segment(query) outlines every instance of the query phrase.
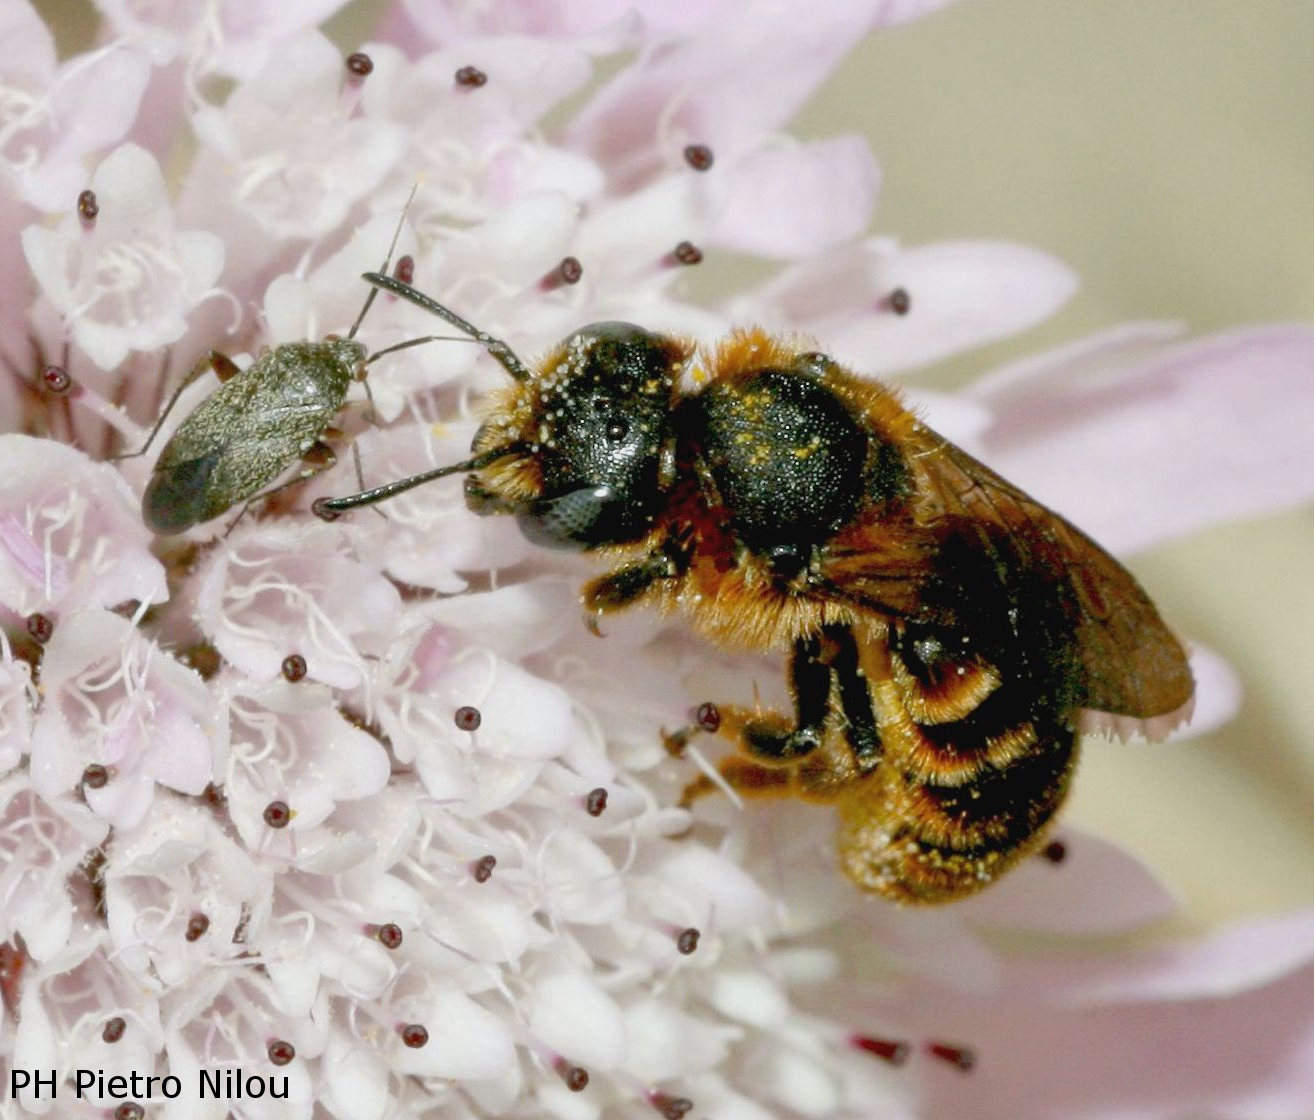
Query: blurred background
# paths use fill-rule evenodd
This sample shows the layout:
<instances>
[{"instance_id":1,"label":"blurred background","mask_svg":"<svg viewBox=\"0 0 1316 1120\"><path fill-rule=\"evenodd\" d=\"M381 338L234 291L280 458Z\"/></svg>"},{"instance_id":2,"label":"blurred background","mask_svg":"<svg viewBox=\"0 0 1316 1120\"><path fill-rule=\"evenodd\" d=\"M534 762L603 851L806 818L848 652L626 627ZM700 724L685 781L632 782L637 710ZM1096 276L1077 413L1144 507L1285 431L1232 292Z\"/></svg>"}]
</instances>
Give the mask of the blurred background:
<instances>
[{"instance_id":1,"label":"blurred background","mask_svg":"<svg viewBox=\"0 0 1316 1120\"><path fill-rule=\"evenodd\" d=\"M1309 0L1084 0L964 0L925 20L885 32L860 45L799 117L792 130L808 138L856 130L869 136L885 175L874 230L912 243L965 236L1015 239L1051 251L1076 269L1085 287L1067 308L1043 326L925 373L919 383L946 389L996 365L1128 319L1182 320L1197 333L1277 319L1310 321L1312 312L1312 6ZM1309 511L1220 528L1131 558L1130 565L1177 628L1227 655L1243 678L1247 695L1240 719L1214 734L1171 746L1090 742L1066 820L1133 849L1184 897L1186 907L1170 933L1204 928L1237 917L1310 904L1312 891L1312 523ZM87 48L95 37L95 14L88 0L45 0L38 5L68 51ZM354 0L327 30L349 52L368 40L380 2ZM709 258L693 278L695 298L713 299L738 265Z\"/></svg>"}]
</instances>

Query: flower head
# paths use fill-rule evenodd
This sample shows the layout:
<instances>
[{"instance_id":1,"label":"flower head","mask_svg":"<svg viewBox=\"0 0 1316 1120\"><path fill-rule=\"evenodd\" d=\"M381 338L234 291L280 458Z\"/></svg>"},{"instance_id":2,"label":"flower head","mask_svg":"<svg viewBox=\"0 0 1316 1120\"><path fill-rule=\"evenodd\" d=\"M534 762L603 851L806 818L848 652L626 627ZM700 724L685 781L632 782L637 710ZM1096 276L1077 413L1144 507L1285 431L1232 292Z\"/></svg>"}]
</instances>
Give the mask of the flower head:
<instances>
[{"instance_id":1,"label":"flower head","mask_svg":"<svg viewBox=\"0 0 1316 1120\"><path fill-rule=\"evenodd\" d=\"M558 1116L866 1117L970 1114L982 1099L1071 1102L1060 1090L1034 1095L995 1027L998 1013L1029 1054L1082 1043L1088 1014L1107 1048L1126 1022L1184 1033L1205 1004L1233 1024L1290 1014L1307 931L1298 919L1155 956L1066 964L1002 947L1002 929L1063 939L1140 929L1173 909L1170 894L1119 850L1071 832L993 891L951 911L902 911L861 896L836 873L830 813L800 803L750 810L732 796L690 813L680 787L715 767L695 741L678 761L664 741L709 694L772 700L781 666L707 645L672 623L636 612L609 617L603 642L580 623L577 590L590 565L531 546L509 518L475 518L455 482L412 489L373 514L323 524L308 512L313 496L355 489L345 464L226 523L152 541L135 500L160 444L213 385L207 376L185 391L142 459L98 461L142 447L169 392L212 346L246 367L268 346L352 331L372 353L447 329L390 293L368 294L358 275L383 263L525 355L545 349L585 323L621 318L711 341L738 322L809 334L864 373L906 371L1037 323L1073 294L1074 274L1041 251L984 240L913 246L864 236L882 178L868 147L852 136L797 143L778 131L858 36L938 7L936 0L823 0L787 29L775 3L395 4L373 42L346 58L313 26L335 3L103 5L108 47L58 66L28 7L13 0L9 19L37 48L22 84L0 67L0 168L12 198L70 176L68 154L96 156L47 221L23 210L22 327L39 368L9 358L5 386L20 433L0 437L0 1046L13 1067L174 1074L189 1088L219 1069L286 1080L286 1098L224 1102L237 1117ZM1299 457L1302 432L1272 398L1311 389L1306 334L1276 327L1184 344L1143 326L995 374L961 397L917 393L930 423L1122 547L1308 496L1307 484L1264 485L1275 455ZM366 486L462 460L479 426L479 399L506 376L468 339L382 353L344 411ZM127 75L82 132L50 114L26 164L3 129L91 68L113 64ZM720 250L788 263L772 278L709 307L689 300L681 277ZM1219 1073L1232 1116L1288 1102L1300 1062L1286 1051L1271 1067ZM1182 477L1208 469L1223 431L1243 406L1268 446L1237 440L1209 501L1183 501ZM1227 719L1237 700L1228 666L1208 652L1199 660L1204 719ZM1081 446L1099 481L1080 487L1053 464L1058 440ZM1176 1115L1183 1086L1172 1078L1143 1115ZM1138 485L1151 495L1145 523L1115 500ZM1269 394L1240 394L1237 374L1264 366ZM1270 967L1229 971L1215 962L1255 951ZM599 56L617 56L611 78L592 88ZM0 248L19 271L17 231Z\"/></svg>"}]
</instances>

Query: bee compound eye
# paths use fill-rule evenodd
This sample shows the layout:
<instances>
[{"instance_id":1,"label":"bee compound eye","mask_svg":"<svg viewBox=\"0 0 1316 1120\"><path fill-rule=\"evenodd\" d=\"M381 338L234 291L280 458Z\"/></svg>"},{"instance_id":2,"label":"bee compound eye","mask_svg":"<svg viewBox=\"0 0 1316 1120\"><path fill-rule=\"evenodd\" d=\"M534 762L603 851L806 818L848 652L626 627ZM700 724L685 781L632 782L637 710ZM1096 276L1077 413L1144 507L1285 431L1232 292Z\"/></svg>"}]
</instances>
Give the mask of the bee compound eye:
<instances>
[{"instance_id":1,"label":"bee compound eye","mask_svg":"<svg viewBox=\"0 0 1316 1120\"><path fill-rule=\"evenodd\" d=\"M612 443L621 443L626 439L630 431L630 426L625 420L613 420L608 423L605 429L605 435L608 441Z\"/></svg>"}]
</instances>

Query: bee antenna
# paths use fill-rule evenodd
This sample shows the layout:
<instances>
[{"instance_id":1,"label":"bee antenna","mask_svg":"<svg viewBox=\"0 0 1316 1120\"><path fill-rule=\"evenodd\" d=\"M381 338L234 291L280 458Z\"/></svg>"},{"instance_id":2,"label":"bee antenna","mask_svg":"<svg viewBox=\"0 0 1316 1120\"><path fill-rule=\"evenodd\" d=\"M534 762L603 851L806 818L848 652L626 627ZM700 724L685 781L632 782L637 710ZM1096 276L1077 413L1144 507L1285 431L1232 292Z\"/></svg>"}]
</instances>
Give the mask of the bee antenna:
<instances>
[{"instance_id":1,"label":"bee antenna","mask_svg":"<svg viewBox=\"0 0 1316 1120\"><path fill-rule=\"evenodd\" d=\"M407 300L438 316L482 345L503 367L514 380L525 381L531 377L530 370L505 342L479 330L456 314L404 282L380 273L364 273L363 278L377 289L382 289Z\"/></svg>"},{"instance_id":2,"label":"bee antenna","mask_svg":"<svg viewBox=\"0 0 1316 1120\"><path fill-rule=\"evenodd\" d=\"M380 273L386 273L400 237L406 215L417 191L420 182L415 182L412 187L401 213L384 261L380 269ZM377 288L372 288L365 301L361 310L347 335L347 339L354 339L377 294Z\"/></svg>"},{"instance_id":3,"label":"bee antenna","mask_svg":"<svg viewBox=\"0 0 1316 1120\"><path fill-rule=\"evenodd\" d=\"M388 483L370 490L337 498L319 498L312 505L313 513L325 520L333 520L344 512L383 501L430 481L453 474L478 470L504 457L524 451L524 446L520 444L511 444L482 452L469 459Z\"/></svg>"}]
</instances>

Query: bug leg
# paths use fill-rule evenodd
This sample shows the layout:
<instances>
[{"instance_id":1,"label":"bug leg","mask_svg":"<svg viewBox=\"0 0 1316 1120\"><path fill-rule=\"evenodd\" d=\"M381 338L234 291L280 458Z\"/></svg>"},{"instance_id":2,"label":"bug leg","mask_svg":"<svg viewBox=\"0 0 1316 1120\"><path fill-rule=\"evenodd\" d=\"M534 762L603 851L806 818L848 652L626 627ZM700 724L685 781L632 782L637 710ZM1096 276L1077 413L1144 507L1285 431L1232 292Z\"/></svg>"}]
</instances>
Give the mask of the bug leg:
<instances>
[{"instance_id":1,"label":"bug leg","mask_svg":"<svg viewBox=\"0 0 1316 1120\"><path fill-rule=\"evenodd\" d=\"M240 372L239 368L230 358L218 351L212 349L199 359L172 394L150 432L145 443L138 451L111 456L107 461L116 461L139 457L146 454L165 421L184 391L202 375L213 371L222 384Z\"/></svg>"},{"instance_id":2,"label":"bug leg","mask_svg":"<svg viewBox=\"0 0 1316 1120\"><path fill-rule=\"evenodd\" d=\"M294 477L254 496L245 503L237 516L230 524L223 535L226 539L237 526L253 505L295 485L302 483L335 466L337 462L337 456L330 445L322 441L316 441L302 456L304 466Z\"/></svg>"},{"instance_id":3,"label":"bug leg","mask_svg":"<svg viewBox=\"0 0 1316 1120\"><path fill-rule=\"evenodd\" d=\"M839 626L827 628L827 637L836 644L830 667L836 675L842 709L846 722L846 735L861 771L871 770L878 762L882 749L872 699L867 680L860 666L856 641L849 627Z\"/></svg>"}]
</instances>

